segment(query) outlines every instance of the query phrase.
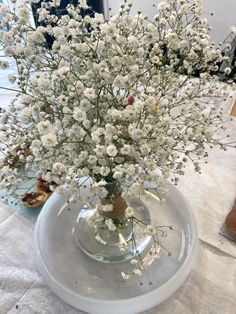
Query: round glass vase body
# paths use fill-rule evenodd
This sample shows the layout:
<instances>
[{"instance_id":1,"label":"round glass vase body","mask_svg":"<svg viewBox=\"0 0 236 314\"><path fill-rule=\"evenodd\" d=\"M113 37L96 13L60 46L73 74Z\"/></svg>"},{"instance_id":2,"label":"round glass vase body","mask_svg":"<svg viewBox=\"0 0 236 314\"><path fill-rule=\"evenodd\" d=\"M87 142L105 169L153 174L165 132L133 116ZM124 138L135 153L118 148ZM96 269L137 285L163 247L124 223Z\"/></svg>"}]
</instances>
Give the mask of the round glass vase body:
<instances>
[{"instance_id":1,"label":"round glass vase body","mask_svg":"<svg viewBox=\"0 0 236 314\"><path fill-rule=\"evenodd\" d=\"M76 220L75 233L76 242L83 252L95 260L108 263L128 261L138 254L145 254L149 249L151 241L151 237L145 233L146 225L151 224L151 219L149 211L146 205L139 199L135 197L128 197L124 199L122 196L122 187L118 181L112 181L114 182L107 183L105 187L108 193L106 198L101 199L97 205L93 206L86 204L83 205ZM126 207L130 207L133 209L135 220L126 218ZM104 206L111 209L113 210L103 211Z\"/></svg>"}]
</instances>

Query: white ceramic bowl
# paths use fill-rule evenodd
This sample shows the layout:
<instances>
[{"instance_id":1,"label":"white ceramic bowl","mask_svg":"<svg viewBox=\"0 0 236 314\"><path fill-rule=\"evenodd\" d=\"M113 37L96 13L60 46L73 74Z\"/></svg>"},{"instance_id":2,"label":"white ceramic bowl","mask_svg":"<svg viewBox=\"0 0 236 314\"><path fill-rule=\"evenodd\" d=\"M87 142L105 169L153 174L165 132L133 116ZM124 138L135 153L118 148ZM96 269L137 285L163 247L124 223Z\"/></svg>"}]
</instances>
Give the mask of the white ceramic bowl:
<instances>
[{"instance_id":1,"label":"white ceramic bowl","mask_svg":"<svg viewBox=\"0 0 236 314\"><path fill-rule=\"evenodd\" d=\"M163 243L172 253L172 257L164 253L148 268L148 275L143 275L140 279L143 283L142 285L134 278L124 282L119 273L128 265L124 263L108 264L95 261L87 256L80 250L75 241L74 232L75 221L82 204L67 205L66 201L67 197L54 193L45 204L40 214L36 225L34 238L36 262L39 270L48 286L63 300L76 308L92 314L128 314L141 312L159 304L171 296L185 280L192 268L197 248L198 238L195 220L190 208L179 191L171 185L167 187L169 192L166 197L166 201L161 206L152 192L146 201L156 225L174 225L174 231L170 231L167 237L163 239ZM152 285L148 284L151 279Z\"/></svg>"}]
</instances>

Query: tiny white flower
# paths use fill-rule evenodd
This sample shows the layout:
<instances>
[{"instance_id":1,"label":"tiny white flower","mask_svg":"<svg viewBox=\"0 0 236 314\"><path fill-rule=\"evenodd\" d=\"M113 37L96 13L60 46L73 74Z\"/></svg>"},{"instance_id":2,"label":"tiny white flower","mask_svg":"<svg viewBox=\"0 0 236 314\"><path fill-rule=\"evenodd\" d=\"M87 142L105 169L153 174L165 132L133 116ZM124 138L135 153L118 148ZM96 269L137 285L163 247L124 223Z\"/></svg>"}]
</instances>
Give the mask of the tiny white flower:
<instances>
[{"instance_id":1,"label":"tiny white flower","mask_svg":"<svg viewBox=\"0 0 236 314\"><path fill-rule=\"evenodd\" d=\"M105 225L108 227L109 231L115 231L116 229L116 228L115 224L114 224L112 219L106 219L105 221Z\"/></svg>"},{"instance_id":2,"label":"tiny white flower","mask_svg":"<svg viewBox=\"0 0 236 314\"><path fill-rule=\"evenodd\" d=\"M43 135L41 139L42 141L43 146L45 146L47 148L53 147L57 145L58 143L57 138L55 134L49 133L50 134Z\"/></svg>"},{"instance_id":3,"label":"tiny white flower","mask_svg":"<svg viewBox=\"0 0 236 314\"><path fill-rule=\"evenodd\" d=\"M8 77L9 82L13 84L16 80L16 76L15 76L11 74L9 74Z\"/></svg>"},{"instance_id":4,"label":"tiny white flower","mask_svg":"<svg viewBox=\"0 0 236 314\"><path fill-rule=\"evenodd\" d=\"M134 269L133 272L134 275L141 276L142 275L142 271L138 268L136 269Z\"/></svg>"},{"instance_id":5,"label":"tiny white flower","mask_svg":"<svg viewBox=\"0 0 236 314\"><path fill-rule=\"evenodd\" d=\"M226 67L224 70L224 73L227 75L229 75L232 71L230 67Z\"/></svg>"},{"instance_id":6,"label":"tiny white flower","mask_svg":"<svg viewBox=\"0 0 236 314\"><path fill-rule=\"evenodd\" d=\"M86 118L86 112L77 107L74 111L73 114L74 119L78 121L79 122L83 122Z\"/></svg>"},{"instance_id":7,"label":"tiny white flower","mask_svg":"<svg viewBox=\"0 0 236 314\"><path fill-rule=\"evenodd\" d=\"M36 139L34 140L33 140L31 144L31 148L39 148L41 145L41 141Z\"/></svg>"},{"instance_id":8,"label":"tiny white flower","mask_svg":"<svg viewBox=\"0 0 236 314\"><path fill-rule=\"evenodd\" d=\"M128 245L125 239L121 233L119 233L119 248L121 252L123 252L127 249Z\"/></svg>"},{"instance_id":9,"label":"tiny white flower","mask_svg":"<svg viewBox=\"0 0 236 314\"><path fill-rule=\"evenodd\" d=\"M116 146L112 144L110 145L106 148L106 151L107 155L112 156L110 157L115 157L116 156L118 152Z\"/></svg>"},{"instance_id":10,"label":"tiny white flower","mask_svg":"<svg viewBox=\"0 0 236 314\"><path fill-rule=\"evenodd\" d=\"M132 207L128 206L125 211L125 213L126 217L130 218L134 216L134 209Z\"/></svg>"},{"instance_id":11,"label":"tiny white flower","mask_svg":"<svg viewBox=\"0 0 236 314\"><path fill-rule=\"evenodd\" d=\"M132 48L137 49L139 46L139 41L137 37L133 35L131 35L128 37L128 41Z\"/></svg>"},{"instance_id":12,"label":"tiny white flower","mask_svg":"<svg viewBox=\"0 0 236 314\"><path fill-rule=\"evenodd\" d=\"M107 242L103 240L99 234L96 234L95 237L96 241L104 245L107 245Z\"/></svg>"},{"instance_id":13,"label":"tiny white flower","mask_svg":"<svg viewBox=\"0 0 236 314\"><path fill-rule=\"evenodd\" d=\"M108 192L106 188L102 188L102 186L99 190L99 194L101 198L106 198L108 194Z\"/></svg>"},{"instance_id":14,"label":"tiny white flower","mask_svg":"<svg viewBox=\"0 0 236 314\"><path fill-rule=\"evenodd\" d=\"M80 0L79 2L79 6L84 9L88 9L89 8L87 4L87 0Z\"/></svg>"},{"instance_id":15,"label":"tiny white flower","mask_svg":"<svg viewBox=\"0 0 236 314\"><path fill-rule=\"evenodd\" d=\"M136 265L138 262L138 260L136 259L131 259L130 264L132 265Z\"/></svg>"},{"instance_id":16,"label":"tiny white flower","mask_svg":"<svg viewBox=\"0 0 236 314\"><path fill-rule=\"evenodd\" d=\"M30 107L26 107L24 108L20 111L20 115L24 118L30 118L32 115L33 109Z\"/></svg>"},{"instance_id":17,"label":"tiny white flower","mask_svg":"<svg viewBox=\"0 0 236 314\"><path fill-rule=\"evenodd\" d=\"M0 131L0 141L4 142L7 141L8 137L7 138L7 133L2 131Z\"/></svg>"},{"instance_id":18,"label":"tiny white flower","mask_svg":"<svg viewBox=\"0 0 236 314\"><path fill-rule=\"evenodd\" d=\"M111 204L107 204L102 206L102 211L106 212L110 212L113 211L113 205Z\"/></svg>"},{"instance_id":19,"label":"tiny white flower","mask_svg":"<svg viewBox=\"0 0 236 314\"><path fill-rule=\"evenodd\" d=\"M52 181L52 177L51 172L47 171L49 172L46 172L46 173L42 175L42 178L46 181L51 182Z\"/></svg>"},{"instance_id":20,"label":"tiny white flower","mask_svg":"<svg viewBox=\"0 0 236 314\"><path fill-rule=\"evenodd\" d=\"M159 63L160 62L160 58L157 56L155 56L150 60L154 63Z\"/></svg>"},{"instance_id":21,"label":"tiny white flower","mask_svg":"<svg viewBox=\"0 0 236 314\"><path fill-rule=\"evenodd\" d=\"M163 1L158 4L158 9L161 11L167 10L169 7L168 3L165 1Z\"/></svg>"},{"instance_id":22,"label":"tiny white flower","mask_svg":"<svg viewBox=\"0 0 236 314\"><path fill-rule=\"evenodd\" d=\"M76 84L76 89L78 93L82 92L84 88L84 84L80 81L77 81ZM85 101L84 99L83 101Z\"/></svg>"},{"instance_id":23,"label":"tiny white flower","mask_svg":"<svg viewBox=\"0 0 236 314\"><path fill-rule=\"evenodd\" d=\"M53 167L53 173L57 174L61 174L65 169L64 163L63 165L61 162L56 162L55 164L54 162L52 169Z\"/></svg>"},{"instance_id":24,"label":"tiny white flower","mask_svg":"<svg viewBox=\"0 0 236 314\"><path fill-rule=\"evenodd\" d=\"M155 235L157 231L156 232L156 228L152 225L147 225L146 230L145 229L146 234L150 236Z\"/></svg>"},{"instance_id":25,"label":"tiny white flower","mask_svg":"<svg viewBox=\"0 0 236 314\"><path fill-rule=\"evenodd\" d=\"M49 133L52 129L52 126L49 120L45 120L47 121L42 121L37 124L37 128L40 134L45 134Z\"/></svg>"},{"instance_id":26,"label":"tiny white flower","mask_svg":"<svg viewBox=\"0 0 236 314\"><path fill-rule=\"evenodd\" d=\"M131 165L128 166L126 170L128 176L132 177L136 174L136 170L135 166L131 164Z\"/></svg>"},{"instance_id":27,"label":"tiny white flower","mask_svg":"<svg viewBox=\"0 0 236 314\"><path fill-rule=\"evenodd\" d=\"M90 155L88 158L88 163L92 165L95 165L97 161L97 157L94 155Z\"/></svg>"},{"instance_id":28,"label":"tiny white flower","mask_svg":"<svg viewBox=\"0 0 236 314\"><path fill-rule=\"evenodd\" d=\"M235 35L236 35L236 26L231 26L230 28L230 32Z\"/></svg>"},{"instance_id":29,"label":"tiny white flower","mask_svg":"<svg viewBox=\"0 0 236 314\"><path fill-rule=\"evenodd\" d=\"M102 166L101 168L100 166L99 172L102 176L107 177L105 176L109 175L110 172L110 168L106 166Z\"/></svg>"},{"instance_id":30,"label":"tiny white flower","mask_svg":"<svg viewBox=\"0 0 236 314\"><path fill-rule=\"evenodd\" d=\"M121 148L121 151L120 149L121 154L125 155L129 155L131 153L132 147L130 145L126 144Z\"/></svg>"},{"instance_id":31,"label":"tiny white flower","mask_svg":"<svg viewBox=\"0 0 236 314\"><path fill-rule=\"evenodd\" d=\"M130 274L127 272L121 272L121 275L124 280L128 280L130 278Z\"/></svg>"},{"instance_id":32,"label":"tiny white flower","mask_svg":"<svg viewBox=\"0 0 236 314\"><path fill-rule=\"evenodd\" d=\"M125 88L126 84L127 84L128 78L127 76L117 75L114 81L114 85L120 88Z\"/></svg>"},{"instance_id":33,"label":"tiny white flower","mask_svg":"<svg viewBox=\"0 0 236 314\"><path fill-rule=\"evenodd\" d=\"M63 66L59 68L58 71L59 76L63 77L65 75L70 71L70 68L67 66Z\"/></svg>"},{"instance_id":34,"label":"tiny white flower","mask_svg":"<svg viewBox=\"0 0 236 314\"><path fill-rule=\"evenodd\" d=\"M96 98L96 93L94 89L92 88L87 88L84 90L84 94L88 99L92 99Z\"/></svg>"},{"instance_id":35,"label":"tiny white flower","mask_svg":"<svg viewBox=\"0 0 236 314\"><path fill-rule=\"evenodd\" d=\"M151 147L147 144L143 144L142 146L141 144L140 150L143 155L148 155L151 151Z\"/></svg>"}]
</instances>

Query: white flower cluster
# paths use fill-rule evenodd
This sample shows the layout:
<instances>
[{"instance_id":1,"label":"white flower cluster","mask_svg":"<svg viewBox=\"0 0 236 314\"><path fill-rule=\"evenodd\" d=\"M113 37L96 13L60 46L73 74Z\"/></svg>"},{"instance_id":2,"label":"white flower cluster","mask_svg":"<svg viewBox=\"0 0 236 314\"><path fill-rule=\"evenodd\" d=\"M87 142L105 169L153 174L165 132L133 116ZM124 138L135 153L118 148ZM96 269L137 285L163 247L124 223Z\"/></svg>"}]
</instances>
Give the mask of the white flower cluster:
<instances>
[{"instance_id":1,"label":"white flower cluster","mask_svg":"<svg viewBox=\"0 0 236 314\"><path fill-rule=\"evenodd\" d=\"M60 1L45 1L37 13L43 24L33 29L28 20L28 8L30 1L19 4L17 0L13 4L20 6L20 10L11 12L4 4L0 4L0 44L5 54L15 59L18 70L18 77L9 78L18 85L18 100L7 110L1 109L0 130L4 136L4 143L1 149L4 155L3 165L11 170L2 168L0 185L6 186L5 182L16 182L24 180L23 166L20 175L17 171L19 164L24 165L26 178L29 170L34 171L37 177L42 177L59 186L64 185L71 189L78 188L78 177L89 176L96 182L137 178L130 188L130 193L137 194L144 180L157 180L150 172L158 167L164 177L184 174L185 162L190 158L193 162L196 170L199 171L199 163L206 155L206 146L217 144L224 148L224 143L218 140L216 131L223 123L215 100L221 101L225 94L218 86L218 78L213 75L222 59L221 51L211 43L206 20L201 18L199 1L192 4L186 0L166 0L160 3L156 9L156 14L152 21L147 21L144 15L139 12L134 17L130 15L131 3L124 3L117 14L106 22L103 15L96 13L92 16L84 16L83 12L88 8L86 0L80 1L78 6L68 5L67 15L57 16L50 13L52 8L59 5ZM106 197L106 189L97 186L103 196ZM206 102L206 97L214 97L214 103ZM9 65L1 60L0 67L5 68ZM231 28L231 33L235 33L235 29ZM51 40L51 44L47 43L47 38Z\"/></svg>"}]
</instances>

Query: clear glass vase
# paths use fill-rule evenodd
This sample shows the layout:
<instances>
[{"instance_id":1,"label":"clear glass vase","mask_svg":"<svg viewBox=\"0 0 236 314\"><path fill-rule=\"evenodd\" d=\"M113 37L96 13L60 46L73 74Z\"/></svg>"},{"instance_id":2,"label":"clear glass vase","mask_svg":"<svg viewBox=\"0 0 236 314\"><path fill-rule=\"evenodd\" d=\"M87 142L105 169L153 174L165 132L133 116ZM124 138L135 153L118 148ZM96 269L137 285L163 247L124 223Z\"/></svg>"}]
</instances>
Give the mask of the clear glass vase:
<instances>
[{"instance_id":1,"label":"clear glass vase","mask_svg":"<svg viewBox=\"0 0 236 314\"><path fill-rule=\"evenodd\" d=\"M105 187L107 191L107 197L100 200L100 202L95 206L84 204L77 217L75 229L75 235L76 241L82 251L92 258L102 262L120 262L129 260L138 255L144 254L149 247L152 238L144 232L146 225L151 224L151 219L149 211L147 207L140 199L134 197L122 198L122 187L118 181L112 181L114 182L107 183ZM127 218L126 208L132 208L135 221ZM110 211L103 211L102 209L104 205L112 205L113 209Z\"/></svg>"}]
</instances>

